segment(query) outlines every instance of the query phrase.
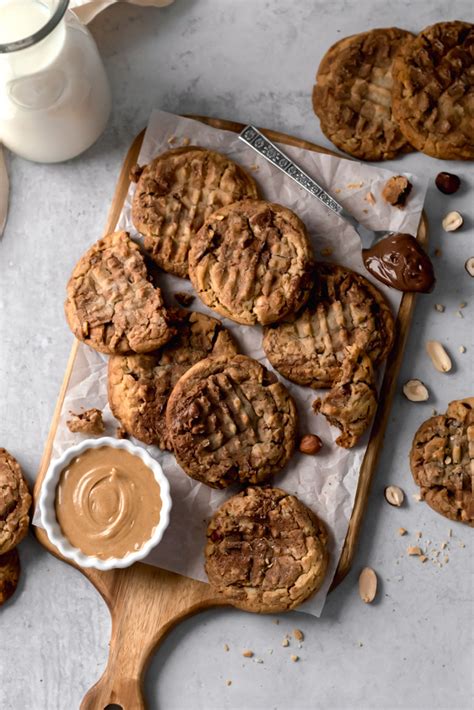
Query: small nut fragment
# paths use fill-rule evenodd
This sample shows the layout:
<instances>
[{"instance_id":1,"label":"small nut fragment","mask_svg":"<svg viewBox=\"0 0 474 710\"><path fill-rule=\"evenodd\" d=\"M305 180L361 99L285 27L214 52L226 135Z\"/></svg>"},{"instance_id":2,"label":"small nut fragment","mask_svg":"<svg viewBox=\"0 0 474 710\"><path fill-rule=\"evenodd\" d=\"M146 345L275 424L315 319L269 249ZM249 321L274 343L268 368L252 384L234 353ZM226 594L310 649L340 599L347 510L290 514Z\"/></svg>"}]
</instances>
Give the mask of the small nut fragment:
<instances>
[{"instance_id":1,"label":"small nut fragment","mask_svg":"<svg viewBox=\"0 0 474 710\"><path fill-rule=\"evenodd\" d=\"M442 223L443 228L446 232L450 232L458 230L462 226L464 221L462 215L456 211L452 211L443 218Z\"/></svg>"},{"instance_id":2,"label":"small nut fragment","mask_svg":"<svg viewBox=\"0 0 474 710\"><path fill-rule=\"evenodd\" d=\"M405 529L406 528L400 527L398 531L399 535L402 536L403 536L407 534L407 530Z\"/></svg>"},{"instance_id":3,"label":"small nut fragment","mask_svg":"<svg viewBox=\"0 0 474 710\"><path fill-rule=\"evenodd\" d=\"M282 641L282 644L280 644L284 647L288 647L289 645L289 639L285 637Z\"/></svg>"},{"instance_id":4,"label":"small nut fragment","mask_svg":"<svg viewBox=\"0 0 474 710\"><path fill-rule=\"evenodd\" d=\"M392 485L386 487L384 493L386 499L389 504L393 506L400 507L404 500L404 493L402 489L397 486Z\"/></svg>"},{"instance_id":5,"label":"small nut fragment","mask_svg":"<svg viewBox=\"0 0 474 710\"><path fill-rule=\"evenodd\" d=\"M249 658L253 657L254 654L253 651L249 650L244 650L242 654L243 657Z\"/></svg>"},{"instance_id":6,"label":"small nut fragment","mask_svg":"<svg viewBox=\"0 0 474 710\"><path fill-rule=\"evenodd\" d=\"M452 363L450 358L443 346L439 341L429 340L426 344L426 351L430 358L436 370L443 373L448 372L452 369Z\"/></svg>"},{"instance_id":7,"label":"small nut fragment","mask_svg":"<svg viewBox=\"0 0 474 710\"><path fill-rule=\"evenodd\" d=\"M312 434L308 434L303 436L300 442L299 448L300 452L309 455L315 455L321 450L322 446L322 442L320 438L316 435Z\"/></svg>"},{"instance_id":8,"label":"small nut fragment","mask_svg":"<svg viewBox=\"0 0 474 710\"><path fill-rule=\"evenodd\" d=\"M295 655L291 655L290 657L292 662L297 662L299 660L299 656Z\"/></svg>"},{"instance_id":9,"label":"small nut fragment","mask_svg":"<svg viewBox=\"0 0 474 710\"><path fill-rule=\"evenodd\" d=\"M447 194L453 194L459 189L461 182L460 178L457 175L446 172L440 172L436 177L435 182L436 186L442 193Z\"/></svg>"},{"instance_id":10,"label":"small nut fragment","mask_svg":"<svg viewBox=\"0 0 474 710\"><path fill-rule=\"evenodd\" d=\"M461 353L465 353L466 351L466 347L462 345L460 346L459 347L459 352Z\"/></svg>"},{"instance_id":11,"label":"small nut fragment","mask_svg":"<svg viewBox=\"0 0 474 710\"><path fill-rule=\"evenodd\" d=\"M474 257L470 257L466 260L465 264L465 268L468 273L471 277L474 277Z\"/></svg>"},{"instance_id":12,"label":"small nut fragment","mask_svg":"<svg viewBox=\"0 0 474 710\"><path fill-rule=\"evenodd\" d=\"M365 567L362 571L359 577L359 593L360 597L365 603L369 603L373 601L377 591L377 577L375 571L369 567Z\"/></svg>"},{"instance_id":13,"label":"small nut fragment","mask_svg":"<svg viewBox=\"0 0 474 710\"><path fill-rule=\"evenodd\" d=\"M420 557L419 555L419 560L423 563L427 561L428 557L425 555L421 555Z\"/></svg>"},{"instance_id":14,"label":"small nut fragment","mask_svg":"<svg viewBox=\"0 0 474 710\"><path fill-rule=\"evenodd\" d=\"M375 197L372 192L369 191L364 198L369 204L374 205L376 204L376 200Z\"/></svg>"},{"instance_id":15,"label":"small nut fragment","mask_svg":"<svg viewBox=\"0 0 474 710\"><path fill-rule=\"evenodd\" d=\"M426 401L429 397L429 393L427 387L420 380L416 379L408 380L403 387L403 392L406 397L411 401L416 402Z\"/></svg>"},{"instance_id":16,"label":"small nut fragment","mask_svg":"<svg viewBox=\"0 0 474 710\"><path fill-rule=\"evenodd\" d=\"M423 554L421 548L417 546L408 546L407 551L408 555L413 556L419 556Z\"/></svg>"},{"instance_id":17,"label":"small nut fragment","mask_svg":"<svg viewBox=\"0 0 474 710\"><path fill-rule=\"evenodd\" d=\"M441 304L435 304L434 309L439 312L444 312L445 310L445 306Z\"/></svg>"},{"instance_id":18,"label":"small nut fragment","mask_svg":"<svg viewBox=\"0 0 474 710\"><path fill-rule=\"evenodd\" d=\"M304 640L304 636L303 632L299 629L294 629L293 632L293 637L298 641L302 641Z\"/></svg>"}]
</instances>

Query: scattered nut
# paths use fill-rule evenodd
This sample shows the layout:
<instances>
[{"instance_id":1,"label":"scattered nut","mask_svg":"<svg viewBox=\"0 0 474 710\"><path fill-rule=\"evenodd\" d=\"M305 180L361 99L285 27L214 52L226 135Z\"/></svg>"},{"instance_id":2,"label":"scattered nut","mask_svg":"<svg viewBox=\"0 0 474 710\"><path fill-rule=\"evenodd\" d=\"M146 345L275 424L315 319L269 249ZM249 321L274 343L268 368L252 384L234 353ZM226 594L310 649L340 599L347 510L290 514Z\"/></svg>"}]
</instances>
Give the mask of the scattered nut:
<instances>
[{"instance_id":1,"label":"scattered nut","mask_svg":"<svg viewBox=\"0 0 474 710\"><path fill-rule=\"evenodd\" d=\"M299 660L299 656L295 655L291 655L290 657L292 662L297 662Z\"/></svg>"},{"instance_id":2,"label":"scattered nut","mask_svg":"<svg viewBox=\"0 0 474 710\"><path fill-rule=\"evenodd\" d=\"M399 176L394 176L388 179L382 191L382 196L388 203L401 209L404 208L408 197L413 187L409 180L405 176L397 175Z\"/></svg>"},{"instance_id":3,"label":"scattered nut","mask_svg":"<svg viewBox=\"0 0 474 710\"><path fill-rule=\"evenodd\" d=\"M421 555L420 557L419 555L419 560L423 563L427 561L428 557L425 555Z\"/></svg>"},{"instance_id":4,"label":"scattered nut","mask_svg":"<svg viewBox=\"0 0 474 710\"><path fill-rule=\"evenodd\" d=\"M454 194L459 188L461 183L460 179L457 175L446 172L440 172L436 177L435 182L436 186L442 193L447 194Z\"/></svg>"},{"instance_id":5,"label":"scattered nut","mask_svg":"<svg viewBox=\"0 0 474 710\"><path fill-rule=\"evenodd\" d=\"M408 380L403 387L403 392L406 397L411 401L416 402L426 401L429 397L429 393L427 387L420 380L416 379Z\"/></svg>"},{"instance_id":6,"label":"scattered nut","mask_svg":"<svg viewBox=\"0 0 474 710\"><path fill-rule=\"evenodd\" d=\"M320 438L316 435L312 434L307 434L301 438L299 447L299 451L304 454L309 455L315 455L321 450L322 446L322 442Z\"/></svg>"},{"instance_id":7,"label":"scattered nut","mask_svg":"<svg viewBox=\"0 0 474 710\"><path fill-rule=\"evenodd\" d=\"M284 638L281 645L284 647L288 647L289 645L289 640L288 638Z\"/></svg>"},{"instance_id":8,"label":"scattered nut","mask_svg":"<svg viewBox=\"0 0 474 710\"><path fill-rule=\"evenodd\" d=\"M244 657L249 658L253 657L254 654L253 651L249 650L244 650L242 654Z\"/></svg>"},{"instance_id":9,"label":"scattered nut","mask_svg":"<svg viewBox=\"0 0 474 710\"><path fill-rule=\"evenodd\" d=\"M429 340L426 344L426 351L430 358L435 368L440 372L449 372L452 368L452 363L450 358L443 346L439 341Z\"/></svg>"},{"instance_id":10,"label":"scattered nut","mask_svg":"<svg viewBox=\"0 0 474 710\"><path fill-rule=\"evenodd\" d=\"M442 221L442 227L446 232L450 232L458 230L462 226L464 221L462 215L456 211L452 211L445 216Z\"/></svg>"},{"instance_id":11,"label":"scattered nut","mask_svg":"<svg viewBox=\"0 0 474 710\"><path fill-rule=\"evenodd\" d=\"M369 603L373 601L376 595L377 589L377 577L375 571L369 567L365 567L362 571L359 577L359 593L360 597L365 603Z\"/></svg>"},{"instance_id":12,"label":"scattered nut","mask_svg":"<svg viewBox=\"0 0 474 710\"><path fill-rule=\"evenodd\" d=\"M390 485L386 487L384 491L385 498L389 504L396 507L400 507L404 500L404 493L402 489L397 486Z\"/></svg>"},{"instance_id":13,"label":"scattered nut","mask_svg":"<svg viewBox=\"0 0 474 710\"><path fill-rule=\"evenodd\" d=\"M459 352L461 353L465 353L466 351L466 347L462 345L459 348Z\"/></svg>"},{"instance_id":14,"label":"scattered nut","mask_svg":"<svg viewBox=\"0 0 474 710\"><path fill-rule=\"evenodd\" d=\"M417 546L408 546L407 551L408 555L413 556L420 556L423 554L421 548Z\"/></svg>"},{"instance_id":15,"label":"scattered nut","mask_svg":"<svg viewBox=\"0 0 474 710\"><path fill-rule=\"evenodd\" d=\"M465 268L468 273L471 277L474 277L474 257L470 257L466 260L465 264Z\"/></svg>"},{"instance_id":16,"label":"scattered nut","mask_svg":"<svg viewBox=\"0 0 474 710\"><path fill-rule=\"evenodd\" d=\"M434 309L439 312L444 312L445 310L445 306L441 304L435 304Z\"/></svg>"},{"instance_id":17,"label":"scattered nut","mask_svg":"<svg viewBox=\"0 0 474 710\"><path fill-rule=\"evenodd\" d=\"M398 532L400 536L403 536L407 534L407 530L405 528L401 527L402 528L399 528Z\"/></svg>"},{"instance_id":18,"label":"scattered nut","mask_svg":"<svg viewBox=\"0 0 474 710\"><path fill-rule=\"evenodd\" d=\"M303 632L299 629L294 629L293 632L293 637L298 641L302 641L304 640L304 636Z\"/></svg>"}]
</instances>

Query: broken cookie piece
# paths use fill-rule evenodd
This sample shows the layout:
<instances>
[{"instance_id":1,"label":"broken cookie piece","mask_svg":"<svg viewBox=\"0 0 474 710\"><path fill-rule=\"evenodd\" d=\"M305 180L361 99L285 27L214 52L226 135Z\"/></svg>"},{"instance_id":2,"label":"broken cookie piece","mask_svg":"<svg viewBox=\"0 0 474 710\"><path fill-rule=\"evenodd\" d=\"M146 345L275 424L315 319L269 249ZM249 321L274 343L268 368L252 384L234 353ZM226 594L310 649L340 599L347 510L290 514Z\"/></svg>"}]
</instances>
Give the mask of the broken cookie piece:
<instances>
[{"instance_id":1,"label":"broken cookie piece","mask_svg":"<svg viewBox=\"0 0 474 710\"><path fill-rule=\"evenodd\" d=\"M313 411L322 413L331 425L338 427L342 433L336 440L336 444L344 448L350 448L354 447L369 425L375 413L377 406L377 395L374 372L371 360L362 350L352 347L347 347L340 377L335 381L334 385L323 400L318 399L313 402Z\"/></svg>"},{"instance_id":2,"label":"broken cookie piece","mask_svg":"<svg viewBox=\"0 0 474 710\"><path fill-rule=\"evenodd\" d=\"M99 435L104 433L105 429L101 410L96 408L92 408L80 413L76 413L70 412L71 418L66 421L67 426L72 433L79 433L95 435Z\"/></svg>"},{"instance_id":3,"label":"broken cookie piece","mask_svg":"<svg viewBox=\"0 0 474 710\"><path fill-rule=\"evenodd\" d=\"M401 209L404 208L409 195L413 186L405 176L399 175L391 177L386 183L382 191L382 196L386 202Z\"/></svg>"}]
</instances>

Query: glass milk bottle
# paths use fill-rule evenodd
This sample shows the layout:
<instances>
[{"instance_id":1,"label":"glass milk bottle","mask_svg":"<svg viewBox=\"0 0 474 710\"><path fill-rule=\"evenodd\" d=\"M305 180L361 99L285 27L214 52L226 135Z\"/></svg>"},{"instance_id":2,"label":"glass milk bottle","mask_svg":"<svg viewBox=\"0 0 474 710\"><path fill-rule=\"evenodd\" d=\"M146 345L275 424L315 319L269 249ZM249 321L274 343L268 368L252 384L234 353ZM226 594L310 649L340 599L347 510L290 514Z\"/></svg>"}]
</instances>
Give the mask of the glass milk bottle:
<instances>
[{"instance_id":1,"label":"glass milk bottle","mask_svg":"<svg viewBox=\"0 0 474 710\"><path fill-rule=\"evenodd\" d=\"M89 32L68 8L68 0L0 0L0 142L17 154L29 160L41 162L58 162L74 157L91 146L104 130L110 113L111 104L110 89L103 65L94 41Z\"/></svg>"}]
</instances>

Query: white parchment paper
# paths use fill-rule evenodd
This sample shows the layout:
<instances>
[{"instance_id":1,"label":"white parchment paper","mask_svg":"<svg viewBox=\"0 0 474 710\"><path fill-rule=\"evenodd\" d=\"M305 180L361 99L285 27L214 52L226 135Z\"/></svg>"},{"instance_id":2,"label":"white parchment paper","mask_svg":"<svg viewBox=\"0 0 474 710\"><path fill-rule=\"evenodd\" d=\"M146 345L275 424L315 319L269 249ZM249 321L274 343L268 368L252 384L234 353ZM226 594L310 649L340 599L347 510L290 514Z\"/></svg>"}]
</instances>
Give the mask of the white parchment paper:
<instances>
[{"instance_id":1,"label":"white parchment paper","mask_svg":"<svg viewBox=\"0 0 474 710\"><path fill-rule=\"evenodd\" d=\"M221 151L253 173L265 198L282 204L296 211L307 226L317 258L321 258L321 250L332 249L329 259L369 276L362 265L360 241L356 233L325 207L239 140L234 133L215 129L195 121L156 110L151 116L139 157L139 164L146 163L158 153L188 142ZM273 484L295 494L319 515L330 531L330 567L323 587L299 609L319 617L339 560L352 510L360 470L369 437L368 432L357 447L346 451L333 443L340 431L330 427L323 416L312 414L311 403L319 394L313 390L295 385L282 378L297 403L301 433L313 432L319 435L325 444L318 456L307 456L296 453L284 471L273 479ZM406 208L402 210L388 206L381 198L382 186L393 173L373 166L287 146L280 146L307 172L314 177L363 223L372 228L416 233L427 187L424 179L407 174L414 187ZM170 482L173 505L170 524L160 545L151 553L145 562L206 582L203 554L207 519L234 490L218 491L196 482L183 473L172 455L153 447L146 447L152 456L159 460ZM113 436L118 423L113 417L107 403L107 358L81 344L71 377L53 447L54 458L83 437L70 433L65 424L69 411L79 412L82 408L98 407L103 409L108 434ZM257 359L272 369L261 348L261 331L259 327L248 327L224 320L244 353ZM159 283L169 304L177 305L172 296L175 291L192 291L191 283L161 272ZM127 229L134 238L140 239L130 220L130 205L136 185L132 184L116 229ZM391 303L394 313L398 310L401 293L377 283ZM190 308L213 315L197 297ZM375 197L375 205L365 200L369 191Z\"/></svg>"}]
</instances>

